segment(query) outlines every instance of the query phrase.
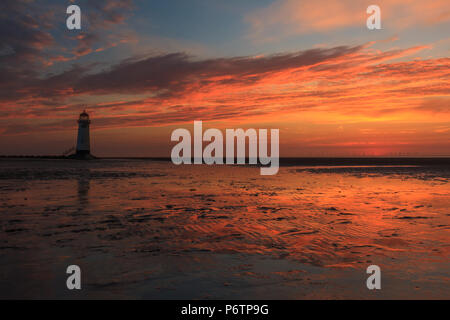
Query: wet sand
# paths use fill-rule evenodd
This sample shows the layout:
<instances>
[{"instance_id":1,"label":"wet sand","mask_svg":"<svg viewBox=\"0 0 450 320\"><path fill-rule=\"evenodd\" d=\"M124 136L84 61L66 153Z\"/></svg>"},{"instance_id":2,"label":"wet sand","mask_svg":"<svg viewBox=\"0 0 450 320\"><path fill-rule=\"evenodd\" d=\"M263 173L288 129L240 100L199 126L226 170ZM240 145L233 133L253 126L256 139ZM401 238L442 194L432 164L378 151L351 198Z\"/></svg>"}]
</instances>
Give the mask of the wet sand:
<instances>
[{"instance_id":1,"label":"wet sand","mask_svg":"<svg viewBox=\"0 0 450 320\"><path fill-rule=\"evenodd\" d=\"M0 159L0 298L81 298L218 299L303 299L450 298L450 210L450 167L445 165L321 166L284 166L276 176L261 176L257 167L233 166L175 166L170 163L145 160L106 160L80 161L64 160ZM80 265L82 272L82 291L67 291L65 268L71 264ZM380 265L382 273L382 290L372 292L366 288L366 267L372 264Z\"/></svg>"}]
</instances>

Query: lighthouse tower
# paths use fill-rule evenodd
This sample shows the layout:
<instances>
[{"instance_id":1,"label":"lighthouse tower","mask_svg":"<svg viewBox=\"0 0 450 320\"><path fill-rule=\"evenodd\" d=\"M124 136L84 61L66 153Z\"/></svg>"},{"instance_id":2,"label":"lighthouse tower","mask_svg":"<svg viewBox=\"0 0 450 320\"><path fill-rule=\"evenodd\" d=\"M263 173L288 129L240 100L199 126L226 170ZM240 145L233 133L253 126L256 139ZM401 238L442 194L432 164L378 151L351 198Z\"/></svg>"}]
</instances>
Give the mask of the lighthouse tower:
<instances>
[{"instance_id":1,"label":"lighthouse tower","mask_svg":"<svg viewBox=\"0 0 450 320\"><path fill-rule=\"evenodd\" d=\"M78 122L78 131L76 151L76 156L78 157L85 158L89 158L90 156L90 136L89 129L90 123L89 116L86 112L85 110L80 114Z\"/></svg>"}]
</instances>

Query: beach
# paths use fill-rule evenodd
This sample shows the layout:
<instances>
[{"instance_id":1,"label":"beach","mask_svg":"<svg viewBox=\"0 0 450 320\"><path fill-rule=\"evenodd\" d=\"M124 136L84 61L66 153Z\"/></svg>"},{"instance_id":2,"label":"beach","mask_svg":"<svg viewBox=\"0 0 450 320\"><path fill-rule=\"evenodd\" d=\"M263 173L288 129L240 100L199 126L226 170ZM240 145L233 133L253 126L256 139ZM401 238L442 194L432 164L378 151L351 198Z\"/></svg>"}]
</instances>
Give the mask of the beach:
<instances>
[{"instance_id":1,"label":"beach","mask_svg":"<svg viewBox=\"0 0 450 320\"><path fill-rule=\"evenodd\" d=\"M132 159L102 159L87 161L40 159L0 159L0 298L21 298L210 299L450 299L450 167L446 165L369 165L314 166L298 165L281 166L277 175L261 177L258 166L174 165L170 162ZM82 290L69 291L66 287L66 267L74 264L80 266L82 275ZM379 265L382 273L382 290L368 290L366 285L368 265Z\"/></svg>"}]
</instances>

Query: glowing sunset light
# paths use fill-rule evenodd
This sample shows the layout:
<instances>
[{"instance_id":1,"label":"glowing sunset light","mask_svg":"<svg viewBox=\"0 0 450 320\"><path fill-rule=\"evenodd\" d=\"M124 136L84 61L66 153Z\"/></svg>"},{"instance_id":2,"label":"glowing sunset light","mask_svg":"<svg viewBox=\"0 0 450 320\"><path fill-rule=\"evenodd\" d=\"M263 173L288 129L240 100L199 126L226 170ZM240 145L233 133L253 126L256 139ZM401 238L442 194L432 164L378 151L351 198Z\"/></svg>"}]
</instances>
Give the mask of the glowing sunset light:
<instances>
[{"instance_id":1,"label":"glowing sunset light","mask_svg":"<svg viewBox=\"0 0 450 320\"><path fill-rule=\"evenodd\" d=\"M2 55L2 74L9 79L0 86L0 120L2 124L0 146L3 154L26 154L33 151L28 139L37 132L48 134L50 141L59 142L42 145L40 149L49 154L59 154L62 145L71 145L71 133L75 125L73 118L87 104L93 120L92 132L101 154L168 156L170 146L160 147L168 142L172 127L186 125L199 118L207 125L237 123L244 127L285 127L280 132L280 156L303 156L303 142L309 140L310 148L328 146L328 155L345 155L350 146L352 155L364 155L366 146L383 143L383 148L371 154L404 153L427 155L448 155L450 148L450 132L444 129L450 124L449 39L444 31L449 22L435 5L412 1L410 7L401 6L394 1L384 1L383 30L376 33L367 32L364 38L353 37L350 31L337 38L333 37L334 27L356 29L360 19L352 13L355 9L347 1L330 3L340 15L323 16L316 4L309 4L295 15L289 12L298 6L296 1L277 1L266 7L252 7L227 22L240 24L248 33L227 35L222 41L233 41L237 46L226 54L210 53L207 48L193 50L190 44L176 43L177 50L169 49L163 41L149 51L149 39L154 35L152 29L137 28L132 19L151 14L151 5L125 3L115 6L106 1L94 9L86 3L87 25L84 29L70 33L69 50L60 38L68 34L63 28L35 28L15 20L18 30L30 31L34 38L4 39L17 53L13 55ZM394 10L403 17L405 13L421 16L423 11L428 13L417 21L429 26L411 42L409 35L414 25L396 20ZM105 141L123 140L124 133L134 147L119 151L107 148ZM208 25L208 29L194 40L211 49L218 44L208 42L209 36L220 32ZM30 4L14 11L19 17L33 10L43 15L38 6ZM277 27L279 38L262 41L268 31L267 26ZM307 35L324 38L320 46L303 41ZM298 36L298 45L293 47L285 42ZM302 25L289 31L285 28L299 21ZM145 132L148 143L133 133ZM429 24L435 14L441 18ZM116 16L118 20L110 21L108 16ZM89 20L92 14L102 18ZM165 28L173 28L160 21ZM22 46L32 52L21 51ZM185 23L187 29L195 26ZM299 137L296 128L302 128ZM288 17L283 23L281 16Z\"/></svg>"}]
</instances>

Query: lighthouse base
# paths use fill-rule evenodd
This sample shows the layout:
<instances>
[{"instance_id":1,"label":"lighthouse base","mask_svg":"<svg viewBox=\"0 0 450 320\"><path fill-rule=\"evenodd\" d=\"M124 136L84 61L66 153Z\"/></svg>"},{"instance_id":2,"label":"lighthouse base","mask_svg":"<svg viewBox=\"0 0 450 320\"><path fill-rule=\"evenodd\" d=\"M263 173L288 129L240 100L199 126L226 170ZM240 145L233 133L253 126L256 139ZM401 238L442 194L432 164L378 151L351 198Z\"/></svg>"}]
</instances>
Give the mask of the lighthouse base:
<instances>
[{"instance_id":1,"label":"lighthouse base","mask_svg":"<svg viewBox=\"0 0 450 320\"><path fill-rule=\"evenodd\" d=\"M95 156L91 155L89 151L85 150L77 150L75 154L70 155L67 157L71 159L84 160L88 160L97 159Z\"/></svg>"}]
</instances>

